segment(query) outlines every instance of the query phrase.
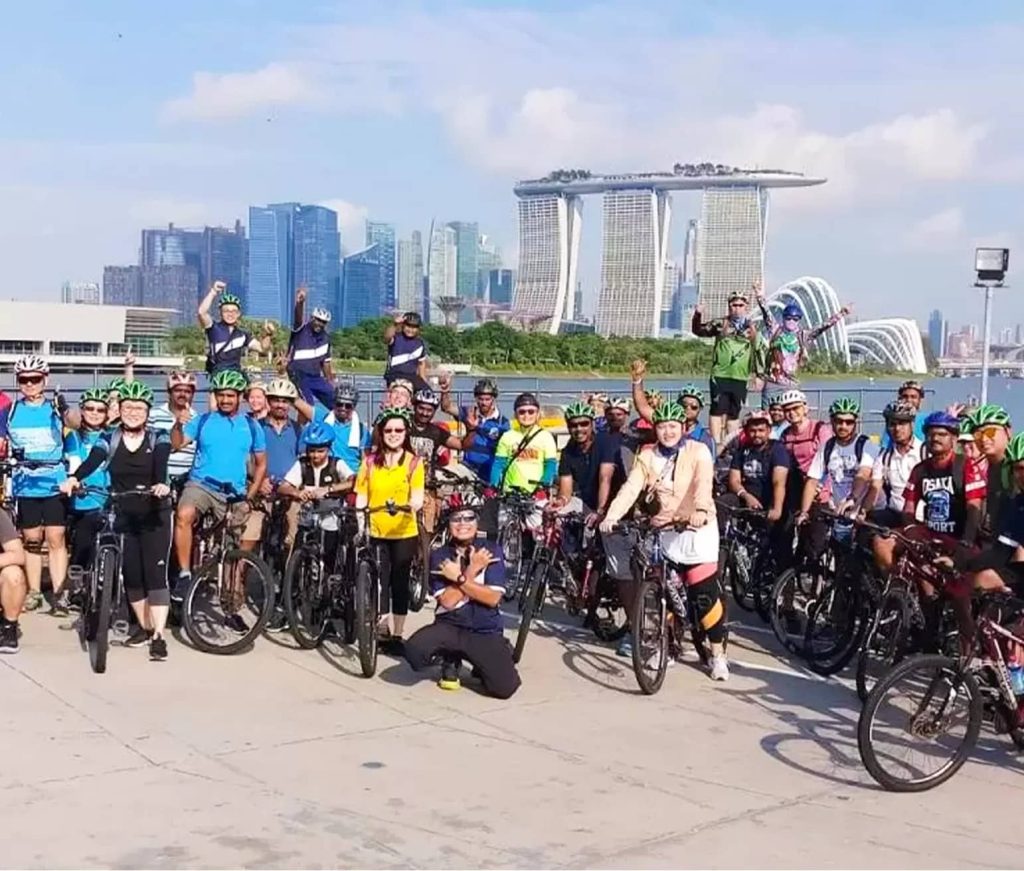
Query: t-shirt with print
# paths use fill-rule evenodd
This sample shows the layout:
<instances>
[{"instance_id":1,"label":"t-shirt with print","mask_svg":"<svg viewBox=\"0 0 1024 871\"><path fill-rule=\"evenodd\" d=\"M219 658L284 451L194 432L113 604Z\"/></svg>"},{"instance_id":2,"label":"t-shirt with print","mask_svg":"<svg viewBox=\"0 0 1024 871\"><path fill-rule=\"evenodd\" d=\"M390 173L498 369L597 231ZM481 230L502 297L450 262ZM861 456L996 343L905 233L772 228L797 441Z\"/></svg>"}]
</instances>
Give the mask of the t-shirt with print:
<instances>
[{"instance_id":1,"label":"t-shirt with print","mask_svg":"<svg viewBox=\"0 0 1024 871\"><path fill-rule=\"evenodd\" d=\"M72 430L66 435L64 445L65 462L70 473L74 474L76 470L88 456L94 446L104 435L103 430L88 430L83 428L79 431ZM93 492L78 492L72 499L72 510L79 512L94 511L103 507L106 501L106 495ZM95 488L110 491L110 476L105 464L86 477L81 483L89 488Z\"/></svg>"},{"instance_id":2,"label":"t-shirt with print","mask_svg":"<svg viewBox=\"0 0 1024 871\"><path fill-rule=\"evenodd\" d=\"M414 452L426 464L428 473L433 467L436 459L437 450L445 445L450 436L449 432L436 423L431 422L421 427L414 422L410 428L410 440Z\"/></svg>"},{"instance_id":3,"label":"t-shirt with print","mask_svg":"<svg viewBox=\"0 0 1024 871\"><path fill-rule=\"evenodd\" d=\"M807 478L819 481L827 492L831 503L834 507L851 497L855 480L860 470L871 470L875 457L875 451L871 441L863 440L861 456L857 458L857 445L861 437L856 437L844 445L833 439L828 440L820 446L813 459L807 473ZM830 443L832 447L826 468L825 453Z\"/></svg>"},{"instance_id":4,"label":"t-shirt with print","mask_svg":"<svg viewBox=\"0 0 1024 871\"><path fill-rule=\"evenodd\" d=\"M782 467L788 469L790 465L790 457L779 442L768 441L760 449L750 445L742 446L733 453L730 468L740 472L742 486L766 508L772 507L773 487L772 481L775 469Z\"/></svg>"},{"instance_id":5,"label":"t-shirt with print","mask_svg":"<svg viewBox=\"0 0 1024 871\"><path fill-rule=\"evenodd\" d=\"M450 624L474 633L487 634L496 634L504 631L499 608L487 606L464 595L453 607L447 609L438 604L435 610L437 622ZM468 550L462 550L450 544L433 550L430 559L430 593L436 599L452 585L447 583L441 571L441 565L447 560L457 561L462 569L468 568ZM493 557L482 575L477 575L476 582L503 594L506 586L506 574L504 553L498 544L492 541L478 541L475 547L487 549Z\"/></svg>"},{"instance_id":6,"label":"t-shirt with print","mask_svg":"<svg viewBox=\"0 0 1024 871\"><path fill-rule=\"evenodd\" d=\"M904 491L904 513L914 515L919 501L925 503L924 522L931 531L958 538L963 536L966 523L966 504L968 500L984 499L986 494L985 478L977 466L961 457L951 456L941 464L934 458L925 459L914 467Z\"/></svg>"},{"instance_id":7,"label":"t-shirt with print","mask_svg":"<svg viewBox=\"0 0 1024 871\"><path fill-rule=\"evenodd\" d=\"M19 399L0 415L0 438L8 439L11 450L24 451L24 459L28 464L18 465L13 476L13 495L17 498L43 498L58 495L60 485L67 477L63 459L63 427L59 416L49 400L34 405ZM40 464L33 468L32 462Z\"/></svg>"}]
</instances>

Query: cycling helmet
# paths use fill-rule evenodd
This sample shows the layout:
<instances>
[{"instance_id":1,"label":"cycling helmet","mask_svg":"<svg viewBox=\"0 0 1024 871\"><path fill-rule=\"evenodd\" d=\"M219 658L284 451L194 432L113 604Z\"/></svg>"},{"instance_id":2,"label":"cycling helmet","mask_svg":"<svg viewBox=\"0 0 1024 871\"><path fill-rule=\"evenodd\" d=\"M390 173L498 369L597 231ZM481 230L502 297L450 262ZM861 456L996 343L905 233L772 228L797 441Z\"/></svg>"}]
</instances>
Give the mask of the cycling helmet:
<instances>
[{"instance_id":1,"label":"cycling helmet","mask_svg":"<svg viewBox=\"0 0 1024 871\"><path fill-rule=\"evenodd\" d=\"M770 427L774 425L771 418L766 411L760 410L753 410L746 415L743 421L743 428L745 429L750 426L758 424L763 424Z\"/></svg>"},{"instance_id":2,"label":"cycling helmet","mask_svg":"<svg viewBox=\"0 0 1024 871\"><path fill-rule=\"evenodd\" d=\"M583 418L593 420L595 416L595 412L593 408L589 403L579 401L569 404L564 411L564 417L567 422L575 419L579 419Z\"/></svg>"},{"instance_id":3,"label":"cycling helmet","mask_svg":"<svg viewBox=\"0 0 1024 871\"><path fill-rule=\"evenodd\" d=\"M679 394L678 401L681 405L684 398L689 398L696 399L702 408L705 404L705 399L703 390L691 383L683 386Z\"/></svg>"},{"instance_id":4,"label":"cycling helmet","mask_svg":"<svg viewBox=\"0 0 1024 871\"><path fill-rule=\"evenodd\" d=\"M419 327L422 325L422 319L419 313L410 311L405 313L403 316L403 321L406 326Z\"/></svg>"},{"instance_id":5,"label":"cycling helmet","mask_svg":"<svg viewBox=\"0 0 1024 871\"><path fill-rule=\"evenodd\" d=\"M672 421L683 423L685 420L685 411L679 403L672 401L668 401L660 404L653 414L653 424Z\"/></svg>"},{"instance_id":6,"label":"cycling helmet","mask_svg":"<svg viewBox=\"0 0 1024 871\"><path fill-rule=\"evenodd\" d=\"M850 397L840 397L833 401L829 408L829 413L830 417L834 417L838 415L851 415L858 418L860 414L860 402Z\"/></svg>"},{"instance_id":7,"label":"cycling helmet","mask_svg":"<svg viewBox=\"0 0 1024 871\"><path fill-rule=\"evenodd\" d=\"M946 429L954 433L959 433L960 427L960 423L956 417L945 411L936 411L931 414L925 419L923 427L925 431L934 428L939 428Z\"/></svg>"},{"instance_id":8,"label":"cycling helmet","mask_svg":"<svg viewBox=\"0 0 1024 871\"><path fill-rule=\"evenodd\" d=\"M46 360L42 357L36 354L27 354L18 358L14 364L14 371L15 375L34 372L49 375L49 366Z\"/></svg>"},{"instance_id":9,"label":"cycling helmet","mask_svg":"<svg viewBox=\"0 0 1024 871\"><path fill-rule=\"evenodd\" d=\"M390 419L402 419L407 425L411 423L411 416L408 410L403 407L385 406L378 414L374 422L374 427L379 426Z\"/></svg>"},{"instance_id":10,"label":"cycling helmet","mask_svg":"<svg viewBox=\"0 0 1024 871\"><path fill-rule=\"evenodd\" d=\"M592 403L596 402L601 403L607 404L609 401L609 394L602 392L597 392L590 395L588 401Z\"/></svg>"},{"instance_id":11,"label":"cycling helmet","mask_svg":"<svg viewBox=\"0 0 1024 871\"><path fill-rule=\"evenodd\" d=\"M278 378L272 380L267 386L265 392L268 397L285 398L291 400L297 399L298 395L297 389L290 380L282 378Z\"/></svg>"},{"instance_id":12,"label":"cycling helmet","mask_svg":"<svg viewBox=\"0 0 1024 871\"><path fill-rule=\"evenodd\" d=\"M152 389L148 385L143 382L133 380L125 384L119 391L121 401L141 401L152 407L154 400L154 394Z\"/></svg>"},{"instance_id":13,"label":"cycling helmet","mask_svg":"<svg viewBox=\"0 0 1024 871\"><path fill-rule=\"evenodd\" d=\"M1005 409L998 405L992 404L985 404L968 413L964 419L961 426L963 433L973 433L976 429L989 425L1010 427L1010 418Z\"/></svg>"},{"instance_id":14,"label":"cycling helmet","mask_svg":"<svg viewBox=\"0 0 1024 871\"><path fill-rule=\"evenodd\" d=\"M432 390L428 388L417 391L414 397L414 404L422 404L429 405L434 408L438 408L440 404L440 400L437 394Z\"/></svg>"},{"instance_id":15,"label":"cycling helmet","mask_svg":"<svg viewBox=\"0 0 1024 871\"><path fill-rule=\"evenodd\" d=\"M631 402L627 397L615 396L609 399L608 404L608 408L629 412L631 408Z\"/></svg>"},{"instance_id":16,"label":"cycling helmet","mask_svg":"<svg viewBox=\"0 0 1024 871\"><path fill-rule=\"evenodd\" d=\"M231 391L244 392L247 388L248 384L245 376L235 370L221 370L214 375L210 383L211 388L214 392L219 391Z\"/></svg>"},{"instance_id":17,"label":"cycling helmet","mask_svg":"<svg viewBox=\"0 0 1024 871\"><path fill-rule=\"evenodd\" d=\"M884 419L889 422L912 422L915 420L917 413L913 406L904 401L897 401L887 405L883 412Z\"/></svg>"},{"instance_id":18,"label":"cycling helmet","mask_svg":"<svg viewBox=\"0 0 1024 871\"><path fill-rule=\"evenodd\" d=\"M106 404L108 395L108 391L100 387L92 387L83 391L79 398L79 402L80 406L84 406L88 402L97 402Z\"/></svg>"},{"instance_id":19,"label":"cycling helmet","mask_svg":"<svg viewBox=\"0 0 1024 871\"><path fill-rule=\"evenodd\" d=\"M498 389L496 384L491 378L484 378L477 381L473 390L474 396L487 395L498 396Z\"/></svg>"},{"instance_id":20,"label":"cycling helmet","mask_svg":"<svg viewBox=\"0 0 1024 871\"><path fill-rule=\"evenodd\" d=\"M1017 433L1009 442L1006 449L1005 458L1006 462L1010 464L1016 464L1024 461L1024 433Z\"/></svg>"},{"instance_id":21,"label":"cycling helmet","mask_svg":"<svg viewBox=\"0 0 1024 871\"><path fill-rule=\"evenodd\" d=\"M357 404L359 399L359 392L353 384L349 383L342 383L335 387L334 394L334 403L336 404L344 402L347 403Z\"/></svg>"},{"instance_id":22,"label":"cycling helmet","mask_svg":"<svg viewBox=\"0 0 1024 871\"><path fill-rule=\"evenodd\" d=\"M796 319L801 320L803 317L803 310L797 305L792 303L785 306L782 313L784 319Z\"/></svg>"},{"instance_id":23,"label":"cycling helmet","mask_svg":"<svg viewBox=\"0 0 1024 871\"><path fill-rule=\"evenodd\" d=\"M330 322L332 318L331 312L326 308L317 306L313 310L311 316L314 319L324 322L325 324Z\"/></svg>"},{"instance_id":24,"label":"cycling helmet","mask_svg":"<svg viewBox=\"0 0 1024 871\"><path fill-rule=\"evenodd\" d=\"M225 291L220 297L219 300L219 306L232 305L241 308L241 299L236 295Z\"/></svg>"},{"instance_id":25,"label":"cycling helmet","mask_svg":"<svg viewBox=\"0 0 1024 871\"><path fill-rule=\"evenodd\" d=\"M301 436L301 440L306 448L317 447L329 447L334 444L335 434L333 427L323 422L311 422L304 427Z\"/></svg>"},{"instance_id":26,"label":"cycling helmet","mask_svg":"<svg viewBox=\"0 0 1024 871\"><path fill-rule=\"evenodd\" d=\"M746 292L742 291L735 291L728 297L728 302L731 303L737 301L748 302L748 296Z\"/></svg>"},{"instance_id":27,"label":"cycling helmet","mask_svg":"<svg viewBox=\"0 0 1024 871\"><path fill-rule=\"evenodd\" d=\"M451 513L470 510L478 512L483 505L483 501L480 497L473 493L455 492L446 499L444 505L445 509Z\"/></svg>"},{"instance_id":28,"label":"cycling helmet","mask_svg":"<svg viewBox=\"0 0 1024 871\"><path fill-rule=\"evenodd\" d=\"M777 395L775 403L783 407L807 403L807 398L804 392L796 389L784 391Z\"/></svg>"},{"instance_id":29,"label":"cycling helmet","mask_svg":"<svg viewBox=\"0 0 1024 871\"><path fill-rule=\"evenodd\" d=\"M397 387L405 389L409 393L410 397L414 394L415 390L413 383L409 380L404 378L394 378L388 385L389 390Z\"/></svg>"},{"instance_id":30,"label":"cycling helmet","mask_svg":"<svg viewBox=\"0 0 1024 871\"><path fill-rule=\"evenodd\" d=\"M197 387L197 382L193 373L183 370L178 370L169 374L167 380L167 389L171 390L176 387L183 386L191 388L194 391Z\"/></svg>"},{"instance_id":31,"label":"cycling helmet","mask_svg":"<svg viewBox=\"0 0 1024 871\"><path fill-rule=\"evenodd\" d=\"M899 386L898 393L901 393L906 390L916 390L923 398L925 391L922 382L912 379L906 381Z\"/></svg>"},{"instance_id":32,"label":"cycling helmet","mask_svg":"<svg viewBox=\"0 0 1024 871\"><path fill-rule=\"evenodd\" d=\"M249 381L246 391L247 394L254 390L258 390L262 392L266 395L267 385L262 381L259 380Z\"/></svg>"},{"instance_id":33,"label":"cycling helmet","mask_svg":"<svg viewBox=\"0 0 1024 871\"><path fill-rule=\"evenodd\" d=\"M664 398L662 393L660 391L651 389L653 390L645 390L645 397L650 404L655 405L662 402Z\"/></svg>"},{"instance_id":34,"label":"cycling helmet","mask_svg":"<svg viewBox=\"0 0 1024 871\"><path fill-rule=\"evenodd\" d=\"M108 395L115 392L122 393L127 383L123 377L114 377L107 385L105 389Z\"/></svg>"},{"instance_id":35,"label":"cycling helmet","mask_svg":"<svg viewBox=\"0 0 1024 871\"><path fill-rule=\"evenodd\" d=\"M527 407L534 407L538 409L540 408L540 403L535 394L529 392L525 392L518 395L514 401L514 410L518 411L520 408Z\"/></svg>"}]
</instances>

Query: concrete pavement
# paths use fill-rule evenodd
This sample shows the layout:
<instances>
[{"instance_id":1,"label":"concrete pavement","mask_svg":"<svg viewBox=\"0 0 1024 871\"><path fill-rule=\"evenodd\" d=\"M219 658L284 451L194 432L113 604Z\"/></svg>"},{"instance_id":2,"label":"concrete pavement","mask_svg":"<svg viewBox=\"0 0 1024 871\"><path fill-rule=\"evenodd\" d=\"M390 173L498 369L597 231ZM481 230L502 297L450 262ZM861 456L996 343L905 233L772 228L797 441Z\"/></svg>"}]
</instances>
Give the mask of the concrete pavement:
<instances>
[{"instance_id":1,"label":"concrete pavement","mask_svg":"<svg viewBox=\"0 0 1024 871\"><path fill-rule=\"evenodd\" d=\"M806 674L777 652L773 637L760 626L737 626L732 642L733 678L720 686L691 666L675 665L657 697L640 696L628 664L550 607L524 653L522 690L509 702L492 701L468 688L449 694L414 676L403 663L382 656L377 678L362 679L354 656L339 646L309 652L293 649L288 636L264 637L250 653L224 658L202 655L172 641L167 663L149 663L145 650L112 649L106 675L93 675L75 637L46 615L26 615L21 654L0 659L0 724L6 750L0 774L4 867L673 867L1020 867L1023 846L1021 768L1006 739L986 736L975 758L948 784L924 795L890 795L876 788L861 768L856 747L857 698L847 685Z\"/></svg>"}]
</instances>

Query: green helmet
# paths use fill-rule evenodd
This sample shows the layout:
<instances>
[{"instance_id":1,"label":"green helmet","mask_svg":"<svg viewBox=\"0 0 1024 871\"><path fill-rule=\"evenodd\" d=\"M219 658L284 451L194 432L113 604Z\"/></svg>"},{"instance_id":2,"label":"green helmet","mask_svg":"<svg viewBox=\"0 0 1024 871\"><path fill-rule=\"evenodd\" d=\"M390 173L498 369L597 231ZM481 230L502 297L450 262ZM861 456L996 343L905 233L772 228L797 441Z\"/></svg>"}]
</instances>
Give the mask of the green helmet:
<instances>
[{"instance_id":1,"label":"green helmet","mask_svg":"<svg viewBox=\"0 0 1024 871\"><path fill-rule=\"evenodd\" d=\"M595 412L593 408L589 403L578 401L572 403L565 408L564 413L564 417L567 422L574 419L585 418L593 420L595 416Z\"/></svg>"},{"instance_id":2,"label":"green helmet","mask_svg":"<svg viewBox=\"0 0 1024 871\"><path fill-rule=\"evenodd\" d=\"M231 390L239 392L244 392L248 386L247 378L238 371L229 369L217 372L211 380L210 384L212 391L227 391Z\"/></svg>"},{"instance_id":3,"label":"green helmet","mask_svg":"<svg viewBox=\"0 0 1024 871\"><path fill-rule=\"evenodd\" d=\"M385 406L378 414L374 422L375 427L380 425L390 419L400 419L406 422L408 426L411 422L411 415L408 409L404 407L390 406Z\"/></svg>"},{"instance_id":4,"label":"green helmet","mask_svg":"<svg viewBox=\"0 0 1024 871\"><path fill-rule=\"evenodd\" d=\"M833 401L829 408L829 413L830 417L834 417L838 415L851 415L858 418L860 414L860 402L850 397L840 397Z\"/></svg>"},{"instance_id":5,"label":"green helmet","mask_svg":"<svg viewBox=\"0 0 1024 871\"><path fill-rule=\"evenodd\" d=\"M237 295L226 292L219 297L219 306L232 305L241 308L241 300Z\"/></svg>"},{"instance_id":6,"label":"green helmet","mask_svg":"<svg viewBox=\"0 0 1024 871\"><path fill-rule=\"evenodd\" d=\"M702 408L705 404L705 398L703 390L691 383L683 386L678 397L678 401L681 405L683 398L689 398L696 399Z\"/></svg>"},{"instance_id":7,"label":"green helmet","mask_svg":"<svg viewBox=\"0 0 1024 871\"><path fill-rule=\"evenodd\" d=\"M108 395L110 391L102 387L92 387L83 391L79 398L80 407L88 402L98 402L106 404Z\"/></svg>"},{"instance_id":8,"label":"green helmet","mask_svg":"<svg viewBox=\"0 0 1024 871\"><path fill-rule=\"evenodd\" d=\"M975 409L966 416L961 423L961 433L972 434L975 430L987 425L1010 426L1010 416L1003 407L993 404L985 404Z\"/></svg>"},{"instance_id":9,"label":"green helmet","mask_svg":"<svg viewBox=\"0 0 1024 871\"><path fill-rule=\"evenodd\" d=\"M106 385L105 391L108 395L113 392L121 393L127 383L123 377L115 377Z\"/></svg>"},{"instance_id":10,"label":"green helmet","mask_svg":"<svg viewBox=\"0 0 1024 871\"><path fill-rule=\"evenodd\" d=\"M1018 433L1011 438L1006 448L1005 459L1007 463L1012 465L1024 461L1024 433Z\"/></svg>"},{"instance_id":11,"label":"green helmet","mask_svg":"<svg viewBox=\"0 0 1024 871\"><path fill-rule=\"evenodd\" d=\"M152 389L146 384L140 381L132 381L126 383L124 387L119 391L120 395L121 401L141 401L146 403L147 405L152 406L154 399L154 394Z\"/></svg>"},{"instance_id":12,"label":"green helmet","mask_svg":"<svg viewBox=\"0 0 1024 871\"><path fill-rule=\"evenodd\" d=\"M672 421L679 422L685 421L685 411L679 403L672 401L668 401L660 404L653 414L653 424Z\"/></svg>"}]
</instances>

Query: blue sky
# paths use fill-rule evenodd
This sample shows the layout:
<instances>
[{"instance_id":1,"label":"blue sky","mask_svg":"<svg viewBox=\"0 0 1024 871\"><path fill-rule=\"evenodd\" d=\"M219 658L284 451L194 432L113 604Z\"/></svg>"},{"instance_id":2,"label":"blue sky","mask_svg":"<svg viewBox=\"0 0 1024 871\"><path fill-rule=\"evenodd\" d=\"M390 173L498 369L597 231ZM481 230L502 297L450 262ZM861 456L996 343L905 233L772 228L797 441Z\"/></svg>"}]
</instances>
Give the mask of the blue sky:
<instances>
[{"instance_id":1,"label":"blue sky","mask_svg":"<svg viewBox=\"0 0 1024 871\"><path fill-rule=\"evenodd\" d=\"M773 199L766 260L770 286L806 274L823 276L866 317L905 314L921 318L936 304L956 319L972 317L971 264L975 244L1010 245L1012 269L1024 256L1019 200L1024 180L1024 109L1017 93L1023 77L1024 9L1019 3L926 3L692 2L665 0L640 3L543 2L297 3L228 0L166 3L40 1L8 7L0 37L0 188L6 207L0 214L6 296L56 297L62 280L99 280L103 264L134 262L141 226L231 223L252 203L289 199L330 204L340 210L345 248L359 248L364 217L395 221L402 236L432 220L477 220L514 261L517 246L512 182L563 165L602 171L646 170L697 160L778 166L828 176L826 187L780 193ZM589 290L597 284L601 202L589 199L584 210L584 281ZM674 204L676 251L697 197L679 195ZM999 298L997 320L1024 320L1024 304L1011 290Z\"/></svg>"}]
</instances>

